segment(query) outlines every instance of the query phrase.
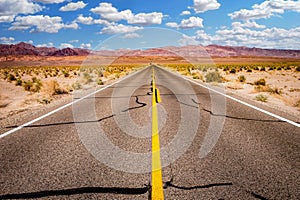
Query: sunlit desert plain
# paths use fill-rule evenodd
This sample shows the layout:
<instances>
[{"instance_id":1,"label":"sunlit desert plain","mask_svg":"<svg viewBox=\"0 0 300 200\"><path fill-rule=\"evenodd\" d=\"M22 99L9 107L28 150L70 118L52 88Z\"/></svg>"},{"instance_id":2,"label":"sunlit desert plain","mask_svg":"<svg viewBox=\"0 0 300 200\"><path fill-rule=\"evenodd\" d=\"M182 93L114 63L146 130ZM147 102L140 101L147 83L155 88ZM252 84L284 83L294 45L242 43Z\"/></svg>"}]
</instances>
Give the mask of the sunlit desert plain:
<instances>
[{"instance_id":1,"label":"sunlit desert plain","mask_svg":"<svg viewBox=\"0 0 300 200\"><path fill-rule=\"evenodd\" d=\"M198 63L189 63L185 60L179 57L165 56L128 56L114 57L96 56L95 60L113 60L113 63L95 65L84 64L88 57L86 56L12 56L1 58L0 77L0 102L1 126L4 126L14 118L13 122L18 119L20 115L25 116L36 111L57 106L72 100L72 95L75 90L85 90L89 88L100 88L121 78L143 67L153 63L200 82L204 84L212 84L216 86L225 86L227 93L236 95L247 99L251 101L255 101L297 117L300 113L300 59L292 58L250 57L213 57L209 62L204 60Z\"/></svg>"}]
</instances>

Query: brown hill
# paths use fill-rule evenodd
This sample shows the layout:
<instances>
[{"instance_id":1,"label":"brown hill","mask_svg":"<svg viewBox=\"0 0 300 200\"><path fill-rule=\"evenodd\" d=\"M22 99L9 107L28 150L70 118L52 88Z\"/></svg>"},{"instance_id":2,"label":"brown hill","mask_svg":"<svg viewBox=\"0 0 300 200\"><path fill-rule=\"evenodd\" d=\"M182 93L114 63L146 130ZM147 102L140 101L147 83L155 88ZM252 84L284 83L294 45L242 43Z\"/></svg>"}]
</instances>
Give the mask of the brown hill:
<instances>
[{"instance_id":1,"label":"brown hill","mask_svg":"<svg viewBox=\"0 0 300 200\"><path fill-rule=\"evenodd\" d=\"M198 45L193 45L178 47L173 46L158 48L152 48L144 50L130 50L126 49L112 50L103 50L95 51L91 52L90 50L77 48L68 48L60 49L53 47L36 47L30 44L22 42L14 45L0 44L0 56L16 56L20 55L39 56L86 56L90 54L105 56L166 56L173 57L177 55L183 57L209 57L207 56L216 57L267 57L290 58L300 58L300 50L267 49L258 48L238 47L227 46L213 45L204 46Z\"/></svg>"}]
</instances>

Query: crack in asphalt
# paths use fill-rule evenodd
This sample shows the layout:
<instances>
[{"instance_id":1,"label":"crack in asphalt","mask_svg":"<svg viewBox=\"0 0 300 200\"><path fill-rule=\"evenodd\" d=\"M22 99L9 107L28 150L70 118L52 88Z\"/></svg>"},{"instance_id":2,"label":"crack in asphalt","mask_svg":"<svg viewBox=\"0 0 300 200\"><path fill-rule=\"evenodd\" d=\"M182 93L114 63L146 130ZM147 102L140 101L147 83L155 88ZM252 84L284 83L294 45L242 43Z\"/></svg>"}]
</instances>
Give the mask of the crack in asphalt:
<instances>
[{"instance_id":1,"label":"crack in asphalt","mask_svg":"<svg viewBox=\"0 0 300 200\"><path fill-rule=\"evenodd\" d=\"M108 193L115 194L134 195L138 195L148 193L151 187L150 184L148 185L143 186L145 187L133 188L129 188L123 187L125 188L119 187L86 187L76 188L57 190L49 190L34 192L27 193L11 194L0 195L0 199L27 199L48 197L55 196L67 196L80 194L95 193Z\"/></svg>"},{"instance_id":2,"label":"crack in asphalt","mask_svg":"<svg viewBox=\"0 0 300 200\"><path fill-rule=\"evenodd\" d=\"M148 199L151 200L151 187L150 183L144 185L144 187L131 188L125 187L85 187L75 188L56 190L48 190L33 192L24 193L8 194L0 195L0 199L35 199L54 196L67 196L83 194L112 194L135 195L140 195L148 193ZM164 187L162 188L166 189L170 187L181 190L187 190L206 189L214 187L232 186L235 185L231 182L217 183L213 183L205 185L188 186L182 186L173 184L173 176L169 181L165 182ZM261 200L269 200L266 198L259 194L255 193L251 191L245 190L246 192L250 194L255 198Z\"/></svg>"},{"instance_id":3,"label":"crack in asphalt","mask_svg":"<svg viewBox=\"0 0 300 200\"><path fill-rule=\"evenodd\" d=\"M213 113L211 110L204 108L201 104L201 103L196 102L193 98L192 100L195 104L199 105L199 107L195 107L195 108L199 108L204 111L208 113L213 116L222 117L224 117L237 120L253 121L264 122L274 122L278 123L276 122L286 123L285 121L279 120L268 120L249 118L245 118L232 116L220 114ZM189 105L185 103L182 103L182 104L193 107L192 105Z\"/></svg>"},{"instance_id":4,"label":"crack in asphalt","mask_svg":"<svg viewBox=\"0 0 300 200\"><path fill-rule=\"evenodd\" d=\"M136 98L135 102L141 106L132 107L124 110L121 112L126 112L130 110L141 108L147 105L146 103L140 102L139 101L139 96L141 95L139 95L133 96Z\"/></svg>"},{"instance_id":5,"label":"crack in asphalt","mask_svg":"<svg viewBox=\"0 0 300 200\"><path fill-rule=\"evenodd\" d=\"M24 128L35 128L40 127L55 126L64 125L86 123L91 123L100 122L102 121L113 117L117 115L115 114L113 114L96 120L87 121L83 121L73 122L75 121L69 122L62 122L54 123L44 124L32 125L24 126ZM131 107L124 110L122 110L122 112L126 112L132 110L144 107L147 105L146 103L142 102L139 101L139 97L142 96L147 96L145 95L136 95L135 98L135 102L141 106L139 106ZM4 128L17 128L18 126L19 125L15 125L13 126L8 126ZM148 92L147 95L149 95Z\"/></svg>"}]
</instances>

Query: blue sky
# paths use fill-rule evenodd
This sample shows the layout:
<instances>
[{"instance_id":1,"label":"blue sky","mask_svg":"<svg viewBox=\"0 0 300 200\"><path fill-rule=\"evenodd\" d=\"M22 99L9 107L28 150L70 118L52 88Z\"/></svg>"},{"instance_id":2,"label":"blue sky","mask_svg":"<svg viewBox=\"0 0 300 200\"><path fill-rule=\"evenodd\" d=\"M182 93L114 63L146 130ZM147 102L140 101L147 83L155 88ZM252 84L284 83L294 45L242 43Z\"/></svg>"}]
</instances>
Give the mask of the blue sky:
<instances>
[{"instance_id":1,"label":"blue sky","mask_svg":"<svg viewBox=\"0 0 300 200\"><path fill-rule=\"evenodd\" d=\"M107 39L112 38L124 39L111 42L119 45L107 45L107 49L114 48L136 48L140 45L133 45L134 42L143 43L143 39L148 41L148 46L201 44L206 45L212 44L269 48L300 49L300 1L290 0L242 0L238 1L218 0L115 0L108 1L88 0L0 0L0 43L11 44L17 43L22 41L30 43L36 46L53 46L61 48L68 47L95 48L104 41L108 44ZM151 34L158 39L149 39ZM162 28L165 30L154 29L152 28ZM165 34L164 38L161 34Z\"/></svg>"}]
</instances>

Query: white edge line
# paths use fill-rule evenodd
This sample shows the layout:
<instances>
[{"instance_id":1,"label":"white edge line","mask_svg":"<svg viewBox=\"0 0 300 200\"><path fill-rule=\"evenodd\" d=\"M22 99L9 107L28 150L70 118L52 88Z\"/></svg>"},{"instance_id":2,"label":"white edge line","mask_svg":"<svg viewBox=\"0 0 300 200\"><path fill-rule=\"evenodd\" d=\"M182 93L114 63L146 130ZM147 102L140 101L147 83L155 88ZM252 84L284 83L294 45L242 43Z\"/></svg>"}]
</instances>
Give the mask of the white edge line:
<instances>
[{"instance_id":1,"label":"white edge line","mask_svg":"<svg viewBox=\"0 0 300 200\"><path fill-rule=\"evenodd\" d=\"M299 128L300 128L300 124L293 121L280 116L265 110L257 107L255 106L240 100L228 95L213 89L207 86L201 84L195 81L183 76L181 76L175 72L173 71L168 70L170 72L179 77L191 82L209 90L221 95L225 96L225 97L237 102L244 105L261 112L278 119L282 121L286 122ZM162 68L158 66L156 66L162 69L166 70L167 69Z\"/></svg>"},{"instance_id":2,"label":"white edge line","mask_svg":"<svg viewBox=\"0 0 300 200\"><path fill-rule=\"evenodd\" d=\"M55 113L81 101L101 91L118 83L130 77L144 69L146 68L143 68L129 75L124 77L125 78L120 79L115 82L110 84L95 91L91 93L86 95L87 96L81 97L81 98L71 102L56 109L39 117L21 125L15 128L0 135L0 139L1 139L17 131L22 129L23 128L32 124Z\"/></svg>"}]
</instances>

